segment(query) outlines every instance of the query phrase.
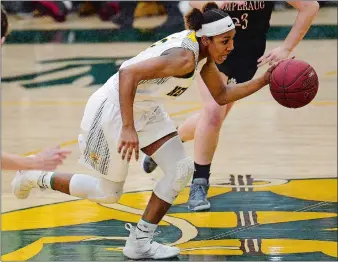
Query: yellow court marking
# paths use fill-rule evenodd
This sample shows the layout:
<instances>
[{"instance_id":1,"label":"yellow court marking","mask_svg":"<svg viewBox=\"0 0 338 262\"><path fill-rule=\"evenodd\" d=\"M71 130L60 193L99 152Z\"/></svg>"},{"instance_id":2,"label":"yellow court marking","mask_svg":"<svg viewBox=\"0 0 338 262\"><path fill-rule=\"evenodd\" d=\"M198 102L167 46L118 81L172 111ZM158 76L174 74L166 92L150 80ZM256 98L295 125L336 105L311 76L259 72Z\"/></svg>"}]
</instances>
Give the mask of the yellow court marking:
<instances>
[{"instance_id":1,"label":"yellow court marking","mask_svg":"<svg viewBox=\"0 0 338 262\"><path fill-rule=\"evenodd\" d=\"M337 242L330 241L310 240L306 240L284 239L263 239L262 242L262 246L261 248L263 253L272 255L283 254L309 253L316 252L321 252L329 256L333 257L337 257Z\"/></svg>"},{"instance_id":2,"label":"yellow court marking","mask_svg":"<svg viewBox=\"0 0 338 262\"><path fill-rule=\"evenodd\" d=\"M331 71L329 72L328 72L324 75L332 76L333 75L337 75L337 71Z\"/></svg>"},{"instance_id":3,"label":"yellow court marking","mask_svg":"<svg viewBox=\"0 0 338 262\"><path fill-rule=\"evenodd\" d=\"M276 186L270 186L258 188L259 187L252 189L257 192L262 191L270 191L276 194L301 199L317 201L326 202L337 202L337 179L333 178L329 178L327 179L321 179L320 181L314 180L295 180L285 184Z\"/></svg>"},{"instance_id":4,"label":"yellow court marking","mask_svg":"<svg viewBox=\"0 0 338 262\"><path fill-rule=\"evenodd\" d=\"M115 220L124 221L131 223L136 223L140 220L141 215L129 213L124 211L108 208L86 200L80 200L76 201L63 202L55 204L35 207L24 209L13 212L10 212L2 215L2 224L1 231L31 230L39 228L41 229L46 228L52 228L77 225L105 221L114 218ZM158 225L167 226L170 224L162 220ZM21 223L24 216L25 222Z\"/></svg>"}]
</instances>

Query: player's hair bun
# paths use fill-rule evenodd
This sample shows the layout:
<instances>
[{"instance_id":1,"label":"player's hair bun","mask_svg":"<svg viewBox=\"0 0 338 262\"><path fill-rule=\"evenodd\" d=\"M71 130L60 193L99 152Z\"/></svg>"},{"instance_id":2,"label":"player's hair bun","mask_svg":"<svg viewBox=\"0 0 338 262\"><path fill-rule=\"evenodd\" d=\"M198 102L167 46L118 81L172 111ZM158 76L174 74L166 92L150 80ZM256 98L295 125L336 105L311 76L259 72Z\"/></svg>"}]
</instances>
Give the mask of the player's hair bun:
<instances>
[{"instance_id":1,"label":"player's hair bun","mask_svg":"<svg viewBox=\"0 0 338 262\"><path fill-rule=\"evenodd\" d=\"M196 31L202 28L202 25L204 21L204 18L202 13L199 9L195 8L193 8L186 16L186 26L188 29Z\"/></svg>"}]
</instances>

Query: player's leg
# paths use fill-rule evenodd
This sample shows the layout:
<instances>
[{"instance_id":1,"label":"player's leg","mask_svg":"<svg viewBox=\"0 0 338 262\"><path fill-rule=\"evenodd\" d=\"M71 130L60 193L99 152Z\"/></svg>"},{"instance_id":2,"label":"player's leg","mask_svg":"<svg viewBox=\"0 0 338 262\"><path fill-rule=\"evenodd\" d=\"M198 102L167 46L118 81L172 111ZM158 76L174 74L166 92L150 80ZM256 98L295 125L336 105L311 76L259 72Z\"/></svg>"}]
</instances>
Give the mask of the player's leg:
<instances>
[{"instance_id":1,"label":"player's leg","mask_svg":"<svg viewBox=\"0 0 338 262\"><path fill-rule=\"evenodd\" d=\"M215 101L211 95L210 92L203 81L200 76L197 76L197 82L202 100L203 106L202 110L186 119L178 128L178 133L181 140L185 142L193 140L196 135L201 141L199 145L195 146L195 150L202 150L196 155L195 153L195 162L199 163L203 165L203 162L210 162L216 149L218 141L218 135L224 119L232 107L233 103L223 106L219 106ZM153 159L146 155L142 163L144 171L147 173L151 173L156 169L157 165ZM200 154L202 156L207 156L207 160L201 160ZM227 76L222 74L224 81L227 81Z\"/></svg>"},{"instance_id":2,"label":"player's leg","mask_svg":"<svg viewBox=\"0 0 338 262\"><path fill-rule=\"evenodd\" d=\"M142 217L135 228L128 224L128 230L130 230L130 234L123 252L128 257L134 259L161 259L173 257L179 254L179 249L172 247L159 244L152 240L158 224L167 212L179 193L185 188L193 173L193 161L186 153L182 143L177 134L174 124L167 115L161 118L160 113L153 122L147 125L139 135L140 145L144 153L152 156L164 173L164 176L159 180L154 189L145 211Z\"/></svg>"},{"instance_id":3,"label":"player's leg","mask_svg":"<svg viewBox=\"0 0 338 262\"><path fill-rule=\"evenodd\" d=\"M205 210L210 208L210 204L207 199L207 195L209 187L209 182L211 163L218 144L219 134L224 120L233 105L231 104L224 106L219 106L214 100L200 76L197 79L201 97L203 100L203 107L200 113L194 115L181 125L179 126L178 131L180 137L183 141L187 141L195 137L194 151L195 167L190 193L189 202L189 208L196 211L201 210ZM153 158L145 157L143 164L144 170L149 173L156 167L157 162ZM222 74L224 81L227 81L227 77L223 74Z\"/></svg>"},{"instance_id":4,"label":"player's leg","mask_svg":"<svg viewBox=\"0 0 338 262\"><path fill-rule=\"evenodd\" d=\"M97 203L112 204L118 201L123 191L124 181L120 182L114 182L104 178L98 178L90 175L52 172L38 171L19 171L12 183L13 192L18 198L23 199L27 198L33 188L48 189L61 192L72 196L90 200Z\"/></svg>"},{"instance_id":5,"label":"player's leg","mask_svg":"<svg viewBox=\"0 0 338 262\"><path fill-rule=\"evenodd\" d=\"M210 209L210 204L207 199L207 195L209 187L209 182L211 163L216 150L223 121L231 109L233 104L230 104L222 107L215 102L203 81L199 78L198 83L201 95L204 99L203 107L196 122L195 123L191 122L184 123L177 129L183 138L185 131L193 126L194 130L194 153L195 169L190 190L188 206L190 210L196 211ZM222 73L223 80L227 82L227 77Z\"/></svg>"},{"instance_id":6,"label":"player's leg","mask_svg":"<svg viewBox=\"0 0 338 262\"><path fill-rule=\"evenodd\" d=\"M224 120L233 106L233 103L229 105L223 110L212 100L207 102L203 108L195 129L195 135L194 139L195 143L194 153L195 161L195 170L192 183L190 188L190 192L188 206L190 210L197 211L205 210L210 208L210 203L207 199L207 196L209 187L210 169L212 160L217 147L220 131ZM253 77L257 69L256 62L252 58L253 64L245 63L246 59L237 61L234 58L221 65L218 65L220 71L224 73L223 75L224 81L228 81L228 84L248 81ZM201 85L201 89L207 91L206 86ZM219 113L219 117L213 120ZM225 78L225 74L229 77Z\"/></svg>"},{"instance_id":7,"label":"player's leg","mask_svg":"<svg viewBox=\"0 0 338 262\"><path fill-rule=\"evenodd\" d=\"M104 176L100 178L84 174L73 174L53 172L35 171L19 171L12 183L13 192L18 198L23 199L28 197L32 188L50 189L74 196L100 203L115 203L119 198L122 193L123 187L128 171L128 162L122 161L121 157L117 152L115 137L119 129L118 121L114 121L114 116L118 115L114 106L106 103L101 91L97 91L89 100L87 104L81 125L83 132L79 137L79 145L82 156L82 161L90 168L96 170ZM101 120L105 116L112 116L111 121L113 125L108 126L101 124L105 121Z\"/></svg>"},{"instance_id":8,"label":"player's leg","mask_svg":"<svg viewBox=\"0 0 338 262\"><path fill-rule=\"evenodd\" d=\"M219 136L223 121L227 116L233 106L233 103L228 105L224 108L217 105L211 98L203 107L201 114L196 126L194 139L195 143L194 153L195 161L195 170L192 183L190 188L190 192L188 206L190 210L197 211L205 210L210 208L210 203L207 199L207 197L209 186L210 170L212 161L217 147ZM256 60L251 59L252 64L247 62L248 57L239 60L237 56L218 66L224 79L228 84L248 81L253 77L257 69ZM208 93L207 87L205 85L201 85L201 94L205 96L202 92Z\"/></svg>"}]
</instances>

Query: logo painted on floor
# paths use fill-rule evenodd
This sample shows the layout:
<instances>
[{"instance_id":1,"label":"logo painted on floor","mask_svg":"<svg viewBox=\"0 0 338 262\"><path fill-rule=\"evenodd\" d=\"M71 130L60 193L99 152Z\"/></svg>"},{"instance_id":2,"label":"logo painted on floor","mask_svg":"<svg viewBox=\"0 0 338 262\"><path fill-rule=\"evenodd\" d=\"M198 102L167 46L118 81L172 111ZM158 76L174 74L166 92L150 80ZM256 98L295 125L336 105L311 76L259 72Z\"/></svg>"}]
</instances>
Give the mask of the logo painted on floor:
<instances>
[{"instance_id":1,"label":"logo painted on floor","mask_svg":"<svg viewBox=\"0 0 338 262\"><path fill-rule=\"evenodd\" d=\"M85 86L103 85L110 77L116 73L123 62L131 57L80 57L78 58L71 58L47 60L43 60L39 62L39 66L52 66L52 69L44 70L17 76L7 77L2 78L2 83L10 83L17 82L25 88L44 88L68 84L72 84L77 81L81 81L81 79L90 78L85 81L86 82ZM63 72L64 76L59 77ZM43 81L38 79L43 78ZM54 68L56 64L58 67Z\"/></svg>"},{"instance_id":2,"label":"logo painted on floor","mask_svg":"<svg viewBox=\"0 0 338 262\"><path fill-rule=\"evenodd\" d=\"M82 83L84 87L97 86L101 86L113 75L118 71L123 62L131 58L132 57L73 57L75 58L70 58L46 60L39 61L37 68L41 68L43 66L50 66L51 69L44 70L37 72L29 73L17 76L4 77L0 80L4 83L19 83L22 87L30 89L31 88L45 88L63 85L69 85L77 82ZM325 75L332 75L337 73L336 70L328 73ZM230 83L236 83L235 79L229 79ZM65 76L59 76L63 74Z\"/></svg>"},{"instance_id":3,"label":"logo painted on floor","mask_svg":"<svg viewBox=\"0 0 338 262\"><path fill-rule=\"evenodd\" d=\"M273 260L337 260L337 178L331 178L286 180L282 179L255 179L250 175L231 175L228 183L214 185L210 187L209 196L212 207L209 211L192 213L187 208L189 188L185 189L178 197L166 217L162 220L158 229L162 233L155 239L163 243L169 243L182 249L178 260ZM137 224L151 195L151 191L125 193L117 204L104 206L84 200L79 200L31 208L5 213L2 217L2 261L33 260L37 261L128 260L121 252L129 233L125 228L125 223Z\"/></svg>"}]
</instances>

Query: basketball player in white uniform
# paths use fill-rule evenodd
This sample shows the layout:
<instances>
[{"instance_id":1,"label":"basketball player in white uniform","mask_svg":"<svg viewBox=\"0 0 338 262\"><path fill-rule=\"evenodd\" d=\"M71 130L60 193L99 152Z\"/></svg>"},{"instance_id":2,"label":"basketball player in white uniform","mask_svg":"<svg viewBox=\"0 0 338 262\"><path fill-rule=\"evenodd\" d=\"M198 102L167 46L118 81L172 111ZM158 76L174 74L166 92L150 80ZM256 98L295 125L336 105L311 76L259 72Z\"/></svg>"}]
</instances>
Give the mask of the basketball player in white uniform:
<instances>
[{"instance_id":1,"label":"basketball player in white uniform","mask_svg":"<svg viewBox=\"0 0 338 262\"><path fill-rule=\"evenodd\" d=\"M22 156L5 152L1 152L1 170L18 170L22 169L27 170L33 170L37 169L46 170L54 170L58 165L62 164L63 160L71 153L68 149L61 149L57 147L53 148L47 149L34 156ZM8 33L8 18L6 13L1 6L1 37L0 48L5 43L6 37Z\"/></svg>"},{"instance_id":2,"label":"basketball player in white uniform","mask_svg":"<svg viewBox=\"0 0 338 262\"><path fill-rule=\"evenodd\" d=\"M19 172L12 183L14 194L21 199L27 198L32 188L47 188L99 203L111 204L117 202L121 196L128 171L128 164L133 155L138 159L140 149L146 154L152 157L165 174L157 183L142 218L134 228L128 223L125 228L131 232L123 250L124 255L132 259L165 259L179 255L179 248L160 244L152 240L157 226L170 207L177 196L186 186L194 171L194 162L186 153L176 131L175 125L161 105L162 101L178 97L189 87L195 77L202 77L215 101L222 105L241 99L257 91L269 83L269 79L274 66L269 69L264 75L248 82L236 85L228 85L222 81L215 63L222 63L233 49L233 39L235 35L235 27L231 18L214 3L208 3L202 11L194 9L186 17L189 30L171 35L154 44L133 58L123 63L119 71L108 80L105 85L93 94L87 103L81 125L82 132L79 136L79 145L81 153L81 162L90 168L98 171L102 176L98 178L83 174L71 174L37 171Z\"/></svg>"}]
</instances>

